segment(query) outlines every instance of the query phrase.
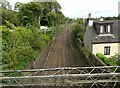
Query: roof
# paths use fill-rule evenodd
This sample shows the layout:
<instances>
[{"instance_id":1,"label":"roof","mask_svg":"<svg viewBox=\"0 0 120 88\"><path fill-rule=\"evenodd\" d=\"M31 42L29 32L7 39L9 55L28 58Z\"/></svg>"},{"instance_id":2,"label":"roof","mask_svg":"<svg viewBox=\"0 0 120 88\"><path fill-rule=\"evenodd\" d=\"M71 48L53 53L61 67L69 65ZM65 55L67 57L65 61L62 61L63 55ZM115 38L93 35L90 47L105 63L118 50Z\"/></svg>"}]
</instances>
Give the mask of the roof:
<instances>
[{"instance_id":1,"label":"roof","mask_svg":"<svg viewBox=\"0 0 120 88\"><path fill-rule=\"evenodd\" d=\"M112 21L108 21L98 22L94 22L94 24L96 24L92 27L87 27L86 31L89 31L86 33L90 33L86 36L90 37L91 35L92 42L95 43L115 43L120 42L120 20L116 20ZM98 34L96 29L95 31L95 26L97 24L100 23L100 24L103 23L113 23L113 29L112 27L113 31L112 29L112 34Z\"/></svg>"},{"instance_id":2,"label":"roof","mask_svg":"<svg viewBox=\"0 0 120 88\"><path fill-rule=\"evenodd\" d=\"M102 21L98 22L94 22L94 23L99 24L103 24L108 23L106 24L113 23L115 22L113 21Z\"/></svg>"}]
</instances>

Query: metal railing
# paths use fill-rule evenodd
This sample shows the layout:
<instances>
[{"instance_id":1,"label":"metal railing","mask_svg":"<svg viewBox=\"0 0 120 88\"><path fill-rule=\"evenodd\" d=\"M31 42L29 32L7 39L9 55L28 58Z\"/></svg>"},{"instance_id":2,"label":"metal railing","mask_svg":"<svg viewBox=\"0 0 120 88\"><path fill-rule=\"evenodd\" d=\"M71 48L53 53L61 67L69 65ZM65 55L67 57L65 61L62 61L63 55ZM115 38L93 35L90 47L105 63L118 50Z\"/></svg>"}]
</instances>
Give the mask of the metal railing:
<instances>
[{"instance_id":1,"label":"metal railing","mask_svg":"<svg viewBox=\"0 0 120 88\"><path fill-rule=\"evenodd\" d=\"M98 67L70 67L56 68L42 69L24 70L10 70L0 71L0 74L2 74L2 78L1 76L2 82L2 86L37 86L35 85L40 86L84 86L86 85L90 87L88 88L93 88L91 87L96 86L96 88L113 88L119 85L120 85L120 66L102 66Z\"/></svg>"}]
</instances>

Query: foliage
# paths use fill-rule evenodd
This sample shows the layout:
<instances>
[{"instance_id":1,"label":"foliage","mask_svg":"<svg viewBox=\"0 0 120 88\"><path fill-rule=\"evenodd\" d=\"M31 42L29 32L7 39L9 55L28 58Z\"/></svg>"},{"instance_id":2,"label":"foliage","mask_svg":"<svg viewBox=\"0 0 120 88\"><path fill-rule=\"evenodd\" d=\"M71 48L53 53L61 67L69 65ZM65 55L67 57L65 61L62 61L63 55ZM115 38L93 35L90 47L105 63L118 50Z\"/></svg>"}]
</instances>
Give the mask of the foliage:
<instances>
[{"instance_id":1,"label":"foliage","mask_svg":"<svg viewBox=\"0 0 120 88\"><path fill-rule=\"evenodd\" d=\"M109 58L105 57L103 54L99 53L97 53L96 56L103 61L106 65L110 66L114 66L119 65L118 63L118 59L117 61L116 56L113 56Z\"/></svg>"},{"instance_id":2,"label":"foliage","mask_svg":"<svg viewBox=\"0 0 120 88\"><path fill-rule=\"evenodd\" d=\"M8 28L10 28L10 30L16 30L16 28L13 24L6 20L4 20L5 23Z\"/></svg>"},{"instance_id":3,"label":"foliage","mask_svg":"<svg viewBox=\"0 0 120 88\"><path fill-rule=\"evenodd\" d=\"M100 53L97 53L96 56L102 60L104 63L106 58L103 54Z\"/></svg>"},{"instance_id":4,"label":"foliage","mask_svg":"<svg viewBox=\"0 0 120 88\"><path fill-rule=\"evenodd\" d=\"M7 69L23 69L27 68L28 64L35 59L44 47L51 42L52 38L53 37L55 32L60 31L54 26L59 26L59 25L64 23L64 16L60 10L61 9L60 5L56 2L45 2L41 3L37 2L23 3L17 2L15 5L15 11L13 11L4 6L0 7L0 14L2 18L2 26L0 26L1 27L0 32L2 32L2 39L0 38L2 41L2 66L0 66L0 68ZM50 26L50 31L47 31L46 34L40 31L40 23L42 23L47 26ZM3 3L4 5L6 4L4 3ZM5 1L7 0L2 0Z\"/></svg>"},{"instance_id":5,"label":"foliage","mask_svg":"<svg viewBox=\"0 0 120 88\"><path fill-rule=\"evenodd\" d=\"M10 9L11 11L12 7L8 1L6 0L0 0L0 6L6 9Z\"/></svg>"},{"instance_id":6,"label":"foliage","mask_svg":"<svg viewBox=\"0 0 120 88\"><path fill-rule=\"evenodd\" d=\"M6 26L2 26L2 40L3 40L2 44L3 56L3 61L2 59L3 65L9 65L3 69L23 69L27 67L28 63L36 58L38 54L42 49L44 45L48 44L49 41L50 43L50 37L47 35L43 34L34 28L35 29L24 29L26 28L17 27L12 31L9 30L11 29Z\"/></svg>"},{"instance_id":7,"label":"foliage","mask_svg":"<svg viewBox=\"0 0 120 88\"><path fill-rule=\"evenodd\" d=\"M79 23L78 23L74 25L73 28L73 34L76 39L79 39L83 42L85 30L85 26Z\"/></svg>"},{"instance_id":8,"label":"foliage","mask_svg":"<svg viewBox=\"0 0 120 88\"><path fill-rule=\"evenodd\" d=\"M19 18L20 21L22 26L31 25L38 28L39 28L41 23L42 26L56 26L64 22L64 16L60 10L61 9L60 5L56 2L41 2L43 3L37 2L32 2L25 4L18 2L16 2L15 6L15 10L18 10Z\"/></svg>"},{"instance_id":9,"label":"foliage","mask_svg":"<svg viewBox=\"0 0 120 88\"><path fill-rule=\"evenodd\" d=\"M117 65L119 65L120 67L120 52L118 55L116 52L116 55L109 57L109 59L114 60L116 61Z\"/></svg>"},{"instance_id":10,"label":"foliage","mask_svg":"<svg viewBox=\"0 0 120 88\"><path fill-rule=\"evenodd\" d=\"M18 12L20 9L18 8L21 8L22 4L23 3L17 2L16 1L14 8L14 10Z\"/></svg>"},{"instance_id":11,"label":"foliage","mask_svg":"<svg viewBox=\"0 0 120 88\"><path fill-rule=\"evenodd\" d=\"M105 20L120 20L120 19L119 15L118 17L104 17Z\"/></svg>"},{"instance_id":12,"label":"foliage","mask_svg":"<svg viewBox=\"0 0 120 88\"><path fill-rule=\"evenodd\" d=\"M20 21L22 26L25 26L29 24L34 26L35 27L39 27L39 15L40 15L42 11L40 10L42 10L42 6L37 4L37 3L30 2L30 3L25 4L21 4L21 6L19 6L19 12L18 13Z\"/></svg>"},{"instance_id":13,"label":"foliage","mask_svg":"<svg viewBox=\"0 0 120 88\"><path fill-rule=\"evenodd\" d=\"M17 16L18 14L15 12L11 10L5 9L1 7L0 8L0 15L2 19L2 25L6 25L6 24L5 20L16 26L19 26L20 24L20 23Z\"/></svg>"}]
</instances>

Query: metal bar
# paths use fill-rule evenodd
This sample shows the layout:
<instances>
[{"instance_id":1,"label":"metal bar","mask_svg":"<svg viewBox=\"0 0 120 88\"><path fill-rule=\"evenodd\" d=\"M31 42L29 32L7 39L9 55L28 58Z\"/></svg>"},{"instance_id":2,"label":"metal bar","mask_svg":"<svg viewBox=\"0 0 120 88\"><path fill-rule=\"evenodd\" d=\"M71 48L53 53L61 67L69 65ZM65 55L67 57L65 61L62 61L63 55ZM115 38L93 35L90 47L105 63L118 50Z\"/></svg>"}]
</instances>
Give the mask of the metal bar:
<instances>
[{"instance_id":1,"label":"metal bar","mask_svg":"<svg viewBox=\"0 0 120 88\"><path fill-rule=\"evenodd\" d=\"M39 69L25 70L1 70L0 73L13 72L29 72L42 71L40 72L45 71L50 71L63 70L69 70L74 69L72 70L77 69L95 69L100 68L98 69L105 68L120 68L120 66L99 66L97 67L67 67L55 68L43 69Z\"/></svg>"},{"instance_id":2,"label":"metal bar","mask_svg":"<svg viewBox=\"0 0 120 88\"><path fill-rule=\"evenodd\" d=\"M104 73L100 74L101 73L97 74L68 74L56 75L52 75L38 76L28 76L14 77L0 77L4 80L9 79L32 79L45 78L60 78L73 77L96 77L101 76L105 77L114 76L115 75L116 76L120 76L120 73Z\"/></svg>"},{"instance_id":3,"label":"metal bar","mask_svg":"<svg viewBox=\"0 0 120 88\"><path fill-rule=\"evenodd\" d=\"M10 85L8 84L2 84L5 85L9 85L7 86L15 85L20 86L20 83L22 86L27 85L29 86L30 84L31 83L27 80L33 80L33 84L32 82L31 85L34 84L34 85L38 85L38 83L41 83L39 85L56 85L56 84L60 85L64 84L62 85L68 85L66 84L70 85L72 81L72 85L78 85L76 84L80 85L88 83L92 83L97 86L97 83L104 83L103 86L105 86L109 84L107 83L114 82L112 83L116 83L119 82L120 84L120 73L115 73L118 68L120 68L120 66L100 66L98 67L67 67L57 68L41 69L25 70L12 70L0 71L0 72L5 73L15 72L16 73L22 73L23 76L15 77L0 77L0 79L4 81L5 80L7 80L11 82L13 80L18 80L17 83L18 84L11 83ZM39 72L43 72L43 73L47 72L50 73L48 72L52 71L55 73L53 74L47 74L39 76L35 76L28 74L26 75L28 76L24 76L24 72L32 72L30 73L35 72L33 73ZM69 72L74 70L78 70L79 72L83 71L82 73L78 74L70 74ZM103 71L107 68L108 69L114 68L115 69L114 71L110 73L111 72L106 72L106 73ZM59 73L61 71L65 71L63 70L68 70L68 74L58 74L57 76L57 72ZM92 73L92 72L97 69L103 69L101 73ZM98 79L98 77L108 77L106 78ZM22 81L24 83L21 83ZM113 85L115 86L117 84ZM39 81L40 79L40 82Z\"/></svg>"},{"instance_id":4,"label":"metal bar","mask_svg":"<svg viewBox=\"0 0 120 88\"><path fill-rule=\"evenodd\" d=\"M116 76L114 75L109 79L111 80ZM106 82L104 86L105 87L109 82Z\"/></svg>"},{"instance_id":5,"label":"metal bar","mask_svg":"<svg viewBox=\"0 0 120 88\"><path fill-rule=\"evenodd\" d=\"M64 84L69 83L75 84L79 84L84 83L84 84L93 83L97 83L95 84L100 83L106 83L107 82L112 83L116 82L114 83L120 82L120 80L111 80L107 79L109 80L91 80L93 81L89 80L83 80L71 81L67 80L69 81L64 81ZM45 84L49 85L54 84L54 85L58 83L62 83L62 81L57 81L59 82L56 81L54 82L49 83L51 82L47 83L45 83ZM26 84L22 84L21 86L26 86L35 85L39 85L41 84L40 83L36 84L38 83L34 84L28 84L30 83ZM2 84L2 86L19 86L19 84L11 84L13 85ZM44 83L42 84L40 85L43 85L44 85ZM63 84L63 86L64 86L64 85Z\"/></svg>"}]
</instances>

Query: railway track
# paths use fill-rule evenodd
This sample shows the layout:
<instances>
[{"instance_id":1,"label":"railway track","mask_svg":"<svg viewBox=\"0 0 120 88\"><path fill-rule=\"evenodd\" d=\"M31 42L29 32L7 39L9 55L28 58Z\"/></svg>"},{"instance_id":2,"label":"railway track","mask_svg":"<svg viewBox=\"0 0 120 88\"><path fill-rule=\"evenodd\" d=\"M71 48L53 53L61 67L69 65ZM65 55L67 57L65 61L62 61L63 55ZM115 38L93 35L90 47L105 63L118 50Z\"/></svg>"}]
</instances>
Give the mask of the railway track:
<instances>
[{"instance_id":1,"label":"railway track","mask_svg":"<svg viewBox=\"0 0 120 88\"><path fill-rule=\"evenodd\" d=\"M35 61L35 69L19 71L12 71L13 73L15 72L20 74L24 76L16 77L3 77L4 80L9 80L11 84L10 83L11 88L15 88L18 87L23 86L26 88L39 88L43 86L47 87L50 86L57 88L57 86L62 88L63 86L67 86L67 88L71 87L75 87L75 86L83 88L114 88L115 85L116 87L116 83L119 83L118 77L119 79L119 73L115 73L119 67L96 67L93 66L92 62L89 61L83 53L78 46L79 46L75 39L71 36L72 30L68 28L63 30L55 36L51 45L44 50L40 57ZM112 69L115 68L113 72L111 74L109 71L110 68ZM7 71L3 72L1 73L7 73ZM11 71L8 71L8 73L10 72L11 74ZM6 84L3 86L7 86ZM109 81L110 83L107 82Z\"/></svg>"},{"instance_id":2,"label":"railway track","mask_svg":"<svg viewBox=\"0 0 120 88\"><path fill-rule=\"evenodd\" d=\"M60 33L56 34L56 35L53 39L52 43L48 49L43 52L43 53L39 59L34 63L36 63L35 66L36 68L34 69L44 69L55 68L76 67L86 67L91 66L89 62L86 59L82 52L81 53L75 42L73 37L71 36L72 30L73 29L67 28L65 29L63 29ZM56 74L64 74L68 72L65 71L61 71L63 72L59 72ZM33 74L38 76L42 74L43 73L36 72L36 74ZM52 72L47 73L50 74L54 74L54 72L50 71ZM73 72L71 73L79 73L75 71Z\"/></svg>"},{"instance_id":3,"label":"railway track","mask_svg":"<svg viewBox=\"0 0 120 88\"><path fill-rule=\"evenodd\" d=\"M38 68L42 68L43 69L48 68L52 68L67 67L77 67L90 66L90 64L86 61L84 55L83 57L82 51L81 53L73 40L72 36L71 35L71 30L69 29L65 29L63 30L54 37L56 38L54 38L52 43L48 51L48 53L46 52L43 53L47 53L43 55L45 56L40 57L38 61L37 59L36 66L34 67Z\"/></svg>"}]
</instances>

